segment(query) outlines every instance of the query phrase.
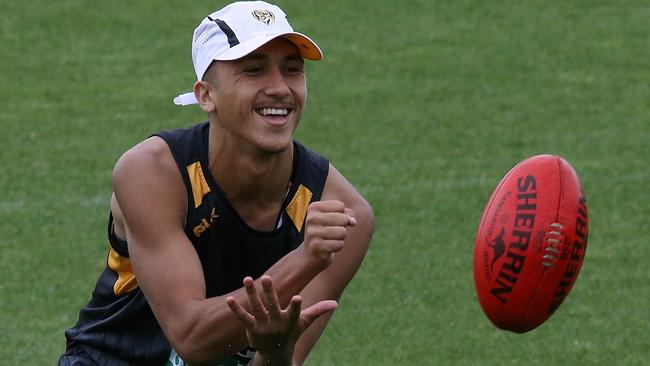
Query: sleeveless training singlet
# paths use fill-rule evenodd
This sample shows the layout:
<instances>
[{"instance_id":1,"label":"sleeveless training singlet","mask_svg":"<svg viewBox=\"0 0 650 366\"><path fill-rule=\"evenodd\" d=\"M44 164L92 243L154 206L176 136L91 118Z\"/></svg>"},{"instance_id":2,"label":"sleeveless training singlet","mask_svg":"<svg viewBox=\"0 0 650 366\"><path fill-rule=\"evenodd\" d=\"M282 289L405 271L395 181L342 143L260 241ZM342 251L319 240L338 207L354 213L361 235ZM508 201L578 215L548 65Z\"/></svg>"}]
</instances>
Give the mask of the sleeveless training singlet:
<instances>
[{"instance_id":1,"label":"sleeveless training singlet","mask_svg":"<svg viewBox=\"0 0 650 366\"><path fill-rule=\"evenodd\" d=\"M208 169L208 145L209 123L205 122L185 129L177 129L156 134L167 143L177 164L187 192L187 212L185 232L197 252L201 262L206 284L206 298L223 295L241 287L244 276L259 277L276 262L302 243L304 234L304 222L308 205L320 199L330 164L325 158L294 141L294 161L290 187L278 219L277 229L270 232L260 232L249 227L227 201ZM67 350L61 361L67 356L87 354L99 365L153 365L174 364L175 356L135 279L129 259L127 243L113 235L111 214L109 218L109 249L107 265L98 280L89 303L80 311L78 324L66 331ZM243 363L255 353L244 350L225 363L236 364L238 358Z\"/></svg>"}]
</instances>

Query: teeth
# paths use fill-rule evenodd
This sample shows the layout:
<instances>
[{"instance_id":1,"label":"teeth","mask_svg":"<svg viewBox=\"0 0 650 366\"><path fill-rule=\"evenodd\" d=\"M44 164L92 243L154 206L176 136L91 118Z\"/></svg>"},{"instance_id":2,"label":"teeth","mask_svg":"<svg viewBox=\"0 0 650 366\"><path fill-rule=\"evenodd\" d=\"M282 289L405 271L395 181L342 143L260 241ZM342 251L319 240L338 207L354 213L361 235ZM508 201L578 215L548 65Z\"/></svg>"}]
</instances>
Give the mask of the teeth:
<instances>
[{"instance_id":1,"label":"teeth","mask_svg":"<svg viewBox=\"0 0 650 366\"><path fill-rule=\"evenodd\" d=\"M265 116L273 115L280 116L285 116L289 113L288 109L280 108L262 108L259 113Z\"/></svg>"}]
</instances>

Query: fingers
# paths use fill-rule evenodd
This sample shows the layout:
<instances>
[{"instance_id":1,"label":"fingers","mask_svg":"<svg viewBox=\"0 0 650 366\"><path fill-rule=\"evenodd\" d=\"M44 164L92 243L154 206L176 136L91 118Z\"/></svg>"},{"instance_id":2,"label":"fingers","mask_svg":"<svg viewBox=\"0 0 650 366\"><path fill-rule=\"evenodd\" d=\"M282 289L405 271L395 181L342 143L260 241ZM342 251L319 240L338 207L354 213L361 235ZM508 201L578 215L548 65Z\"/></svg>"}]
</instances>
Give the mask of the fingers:
<instances>
[{"instance_id":1,"label":"fingers","mask_svg":"<svg viewBox=\"0 0 650 366\"><path fill-rule=\"evenodd\" d=\"M313 224L308 228L309 232L309 236L317 238L324 240L335 240L344 241L347 235L347 231L346 227L340 226L329 226L313 225Z\"/></svg>"},{"instance_id":2,"label":"fingers","mask_svg":"<svg viewBox=\"0 0 650 366\"><path fill-rule=\"evenodd\" d=\"M287 309L287 314L288 314L291 326L295 326L295 325L298 321L300 318L302 302L302 298L300 296L296 295L297 296L293 296Z\"/></svg>"},{"instance_id":3,"label":"fingers","mask_svg":"<svg viewBox=\"0 0 650 366\"><path fill-rule=\"evenodd\" d=\"M256 325L256 321L254 316L249 313L238 303L234 297L228 297L226 300L228 306L236 315L242 322L246 328L251 328Z\"/></svg>"},{"instance_id":4,"label":"fingers","mask_svg":"<svg viewBox=\"0 0 650 366\"><path fill-rule=\"evenodd\" d=\"M279 316L282 309L281 308L277 294L270 276L265 275L260 278L263 293L259 294L254 281L251 277L244 278L243 282L247 295L252 314L258 319L264 319L267 315L273 317Z\"/></svg>"},{"instance_id":5,"label":"fingers","mask_svg":"<svg viewBox=\"0 0 650 366\"><path fill-rule=\"evenodd\" d=\"M247 294L248 302L251 309L251 314L259 319L266 317L266 310L263 305L258 294L254 281L251 277L246 277L243 281L244 287Z\"/></svg>"},{"instance_id":6,"label":"fingers","mask_svg":"<svg viewBox=\"0 0 650 366\"><path fill-rule=\"evenodd\" d=\"M302 297L298 295L292 297L286 309L282 309L271 276L265 275L260 278L261 291L257 289L254 280L250 277L246 277L243 282L250 310L246 309L234 296L227 297L226 302L230 310L237 316L244 326L250 344L259 349L268 346L275 350L276 345L281 343L294 344L296 339L318 318L334 311L337 307L337 302L332 300L320 301L302 311Z\"/></svg>"},{"instance_id":7,"label":"fingers","mask_svg":"<svg viewBox=\"0 0 650 366\"><path fill-rule=\"evenodd\" d=\"M273 285L271 277L267 275L261 276L261 282L266 304L266 309L271 317L279 317L281 310L278 297Z\"/></svg>"},{"instance_id":8,"label":"fingers","mask_svg":"<svg viewBox=\"0 0 650 366\"><path fill-rule=\"evenodd\" d=\"M272 284L272 279L268 276L261 277L262 291L266 299L267 306L265 307L259 295L254 280L248 276L244 278L243 283L247 298L251 311L246 310L235 298L231 296L227 297L226 302L231 311L241 320L247 329L253 329L260 323L264 324L269 321L269 317L277 317L281 310L278 303L278 299Z\"/></svg>"},{"instance_id":9,"label":"fingers","mask_svg":"<svg viewBox=\"0 0 650 366\"><path fill-rule=\"evenodd\" d=\"M329 226L353 226L357 224L354 211L352 209L345 207L344 202L333 200L327 201L319 201L311 203L308 210L307 220L312 222L314 224Z\"/></svg>"}]
</instances>

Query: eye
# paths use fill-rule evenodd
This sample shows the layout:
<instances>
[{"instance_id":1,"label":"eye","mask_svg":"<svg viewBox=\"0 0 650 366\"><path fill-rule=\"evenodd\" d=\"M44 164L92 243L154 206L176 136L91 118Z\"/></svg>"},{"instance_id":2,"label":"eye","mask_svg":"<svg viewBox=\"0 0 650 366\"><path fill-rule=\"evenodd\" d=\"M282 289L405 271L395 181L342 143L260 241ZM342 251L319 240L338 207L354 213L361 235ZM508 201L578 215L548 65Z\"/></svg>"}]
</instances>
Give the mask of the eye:
<instances>
[{"instance_id":1,"label":"eye","mask_svg":"<svg viewBox=\"0 0 650 366\"><path fill-rule=\"evenodd\" d=\"M245 67L242 71L247 74L256 75L263 73L264 69L260 66L248 66L250 67Z\"/></svg>"},{"instance_id":2,"label":"eye","mask_svg":"<svg viewBox=\"0 0 650 366\"><path fill-rule=\"evenodd\" d=\"M304 65L302 64L290 64L292 65L287 65L285 69L287 73L292 74L300 74L304 72Z\"/></svg>"}]
</instances>

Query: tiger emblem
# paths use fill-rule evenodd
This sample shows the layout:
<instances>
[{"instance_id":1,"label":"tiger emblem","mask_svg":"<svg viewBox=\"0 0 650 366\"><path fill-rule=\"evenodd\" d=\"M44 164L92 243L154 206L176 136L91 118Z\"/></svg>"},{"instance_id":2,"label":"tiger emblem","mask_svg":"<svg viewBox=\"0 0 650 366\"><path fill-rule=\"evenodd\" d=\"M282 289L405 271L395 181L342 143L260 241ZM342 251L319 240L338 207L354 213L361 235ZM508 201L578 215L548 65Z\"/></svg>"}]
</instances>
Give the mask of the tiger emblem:
<instances>
[{"instance_id":1,"label":"tiger emblem","mask_svg":"<svg viewBox=\"0 0 650 366\"><path fill-rule=\"evenodd\" d=\"M253 17L260 22L265 23L263 24L269 25L275 21L275 16L271 11L267 10L254 10L252 13Z\"/></svg>"}]
</instances>

